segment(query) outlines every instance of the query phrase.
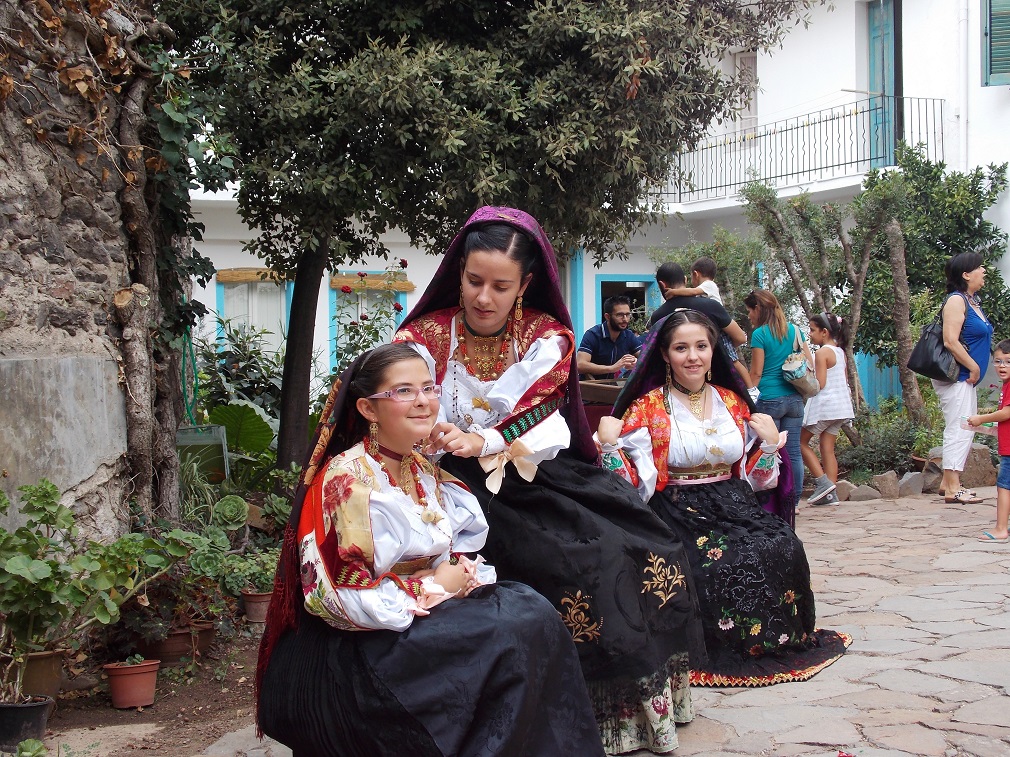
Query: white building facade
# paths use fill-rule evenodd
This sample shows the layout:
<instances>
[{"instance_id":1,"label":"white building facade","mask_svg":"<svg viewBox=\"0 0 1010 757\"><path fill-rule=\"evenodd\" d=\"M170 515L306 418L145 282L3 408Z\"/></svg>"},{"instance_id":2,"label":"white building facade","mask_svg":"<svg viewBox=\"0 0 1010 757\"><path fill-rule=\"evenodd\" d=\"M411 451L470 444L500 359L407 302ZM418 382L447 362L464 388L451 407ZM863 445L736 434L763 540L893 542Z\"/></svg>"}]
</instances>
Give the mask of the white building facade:
<instances>
[{"instance_id":1,"label":"white building facade","mask_svg":"<svg viewBox=\"0 0 1010 757\"><path fill-rule=\"evenodd\" d=\"M927 156L959 171L1010 160L1010 141L1006 136L1010 112L1010 0L834 0L834 8L818 7L812 12L809 26L792 29L781 48L765 54L740 51L727 57L724 66L753 66L760 86L750 107L737 122L715 132L692 153L681 156L693 179L691 185L671 186L664 195L667 223L644 230L629 245L629 258L593 267L591 254L577 255L561 268L577 338L599 320L604 298L624 292L652 308L660 303L648 250L710 240L714 226L747 231L736 192L751 174L774 184L782 196L807 191L818 201L846 201L857 194L867 170L892 165L898 139L925 146ZM194 207L207 230L200 248L220 270L210 287L193 295L226 318L242 319L280 334L284 330L290 288L259 281L260 262L241 249L252 233L238 219L231 197L195 197ZM407 282L397 296L406 314L430 280L440 260L411 248L405 236L394 232L384 238L393 259L406 258ZM321 373L335 361L332 343L341 324L334 322L341 285L349 280L336 276L326 281L318 303L315 350ZM990 221L1010 231L1010 199L1004 196L990 211ZM359 270L373 275L383 270L388 261L374 260L338 273L355 277ZM1010 267L1004 258L1004 276L1010 276Z\"/></svg>"}]
</instances>

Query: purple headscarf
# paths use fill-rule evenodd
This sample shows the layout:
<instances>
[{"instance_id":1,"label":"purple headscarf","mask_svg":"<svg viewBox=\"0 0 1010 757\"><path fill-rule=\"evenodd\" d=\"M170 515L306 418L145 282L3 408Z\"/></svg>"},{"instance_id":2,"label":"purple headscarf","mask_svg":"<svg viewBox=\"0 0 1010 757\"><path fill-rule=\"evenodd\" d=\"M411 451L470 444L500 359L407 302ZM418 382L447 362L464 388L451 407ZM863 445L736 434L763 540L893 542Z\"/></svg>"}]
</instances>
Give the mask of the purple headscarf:
<instances>
[{"instance_id":1,"label":"purple headscarf","mask_svg":"<svg viewBox=\"0 0 1010 757\"><path fill-rule=\"evenodd\" d=\"M541 269L534 272L534 276L523 296L524 306L540 310L554 317L571 332L573 327L569 311L562 297L556 257L552 246L538 222L524 211L506 207L486 206L476 210L450 244L439 267L427 288L402 324L406 325L424 315L438 310L458 306L461 292L461 275L465 237L476 227L487 224L507 224L526 234L535 244L540 253ZM568 384L566 405L562 410L572 433L571 451L586 461L595 461L599 458L582 404L575 351L574 350Z\"/></svg>"}]
</instances>

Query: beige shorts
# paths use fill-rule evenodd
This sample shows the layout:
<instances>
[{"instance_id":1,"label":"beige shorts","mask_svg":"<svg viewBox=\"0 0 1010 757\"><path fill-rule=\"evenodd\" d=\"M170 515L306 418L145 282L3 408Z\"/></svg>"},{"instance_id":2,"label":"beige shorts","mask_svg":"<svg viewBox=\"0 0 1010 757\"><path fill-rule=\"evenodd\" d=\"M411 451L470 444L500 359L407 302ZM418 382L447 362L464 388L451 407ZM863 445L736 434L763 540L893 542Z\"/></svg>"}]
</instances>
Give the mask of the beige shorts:
<instances>
[{"instance_id":1,"label":"beige shorts","mask_svg":"<svg viewBox=\"0 0 1010 757\"><path fill-rule=\"evenodd\" d=\"M838 435L842 427L848 420L823 420L810 425L803 426L803 429L816 436L825 433L834 436Z\"/></svg>"}]
</instances>

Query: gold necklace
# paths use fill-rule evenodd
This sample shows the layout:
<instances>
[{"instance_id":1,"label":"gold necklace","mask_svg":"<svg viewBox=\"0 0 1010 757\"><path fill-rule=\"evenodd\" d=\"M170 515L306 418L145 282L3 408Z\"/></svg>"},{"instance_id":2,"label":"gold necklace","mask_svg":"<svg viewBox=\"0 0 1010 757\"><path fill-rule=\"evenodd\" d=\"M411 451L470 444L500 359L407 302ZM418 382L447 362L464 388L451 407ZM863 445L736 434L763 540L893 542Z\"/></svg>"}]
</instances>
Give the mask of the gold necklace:
<instances>
[{"instance_id":1,"label":"gold necklace","mask_svg":"<svg viewBox=\"0 0 1010 757\"><path fill-rule=\"evenodd\" d=\"M704 417L704 408L705 392L707 384L703 383L701 387L696 391L691 391L679 383L676 379L671 376L669 382L670 387L687 396L688 400L688 406L691 413L701 421Z\"/></svg>"}]
</instances>

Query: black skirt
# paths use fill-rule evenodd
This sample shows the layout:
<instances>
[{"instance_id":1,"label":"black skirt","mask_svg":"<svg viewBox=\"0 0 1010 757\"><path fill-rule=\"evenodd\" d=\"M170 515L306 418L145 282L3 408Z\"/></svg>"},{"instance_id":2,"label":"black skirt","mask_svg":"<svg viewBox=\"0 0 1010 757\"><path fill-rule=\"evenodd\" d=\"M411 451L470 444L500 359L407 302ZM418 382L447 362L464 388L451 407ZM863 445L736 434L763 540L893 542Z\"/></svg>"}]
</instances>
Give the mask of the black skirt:
<instances>
[{"instance_id":1,"label":"black skirt","mask_svg":"<svg viewBox=\"0 0 1010 757\"><path fill-rule=\"evenodd\" d=\"M467 598L450 600L432 609L430 615L416 618L407 631L348 631L335 630L319 619L302 613L298 629L281 636L271 656L259 695L259 723L265 734L292 748L295 757L438 757L442 755L554 757L561 754L603 755L601 741L571 639L551 606L528 587L507 582L478 588Z\"/></svg>"},{"instance_id":2,"label":"black skirt","mask_svg":"<svg viewBox=\"0 0 1010 757\"><path fill-rule=\"evenodd\" d=\"M693 666L692 683L726 686L739 685L754 686L807 679L844 653L847 638L833 631L815 630L815 603L804 546L791 527L780 518L763 510L749 484L739 479L689 486L670 486L654 495L649 504L687 545L692 570L698 585L709 664Z\"/></svg>"},{"instance_id":3,"label":"black skirt","mask_svg":"<svg viewBox=\"0 0 1010 757\"><path fill-rule=\"evenodd\" d=\"M523 480L509 463L500 492L493 497L486 487L487 476L476 459L445 456L441 461L442 468L461 479L478 499L489 521L488 541L481 552L502 578L521 582L535 588L555 606L575 640L586 678L592 680L644 678L653 674L675 656L689 653L693 664L703 664L705 656L698 605L685 548L680 541L644 503L630 484L609 472L562 452L556 459L542 462L532 483Z\"/></svg>"}]
</instances>

